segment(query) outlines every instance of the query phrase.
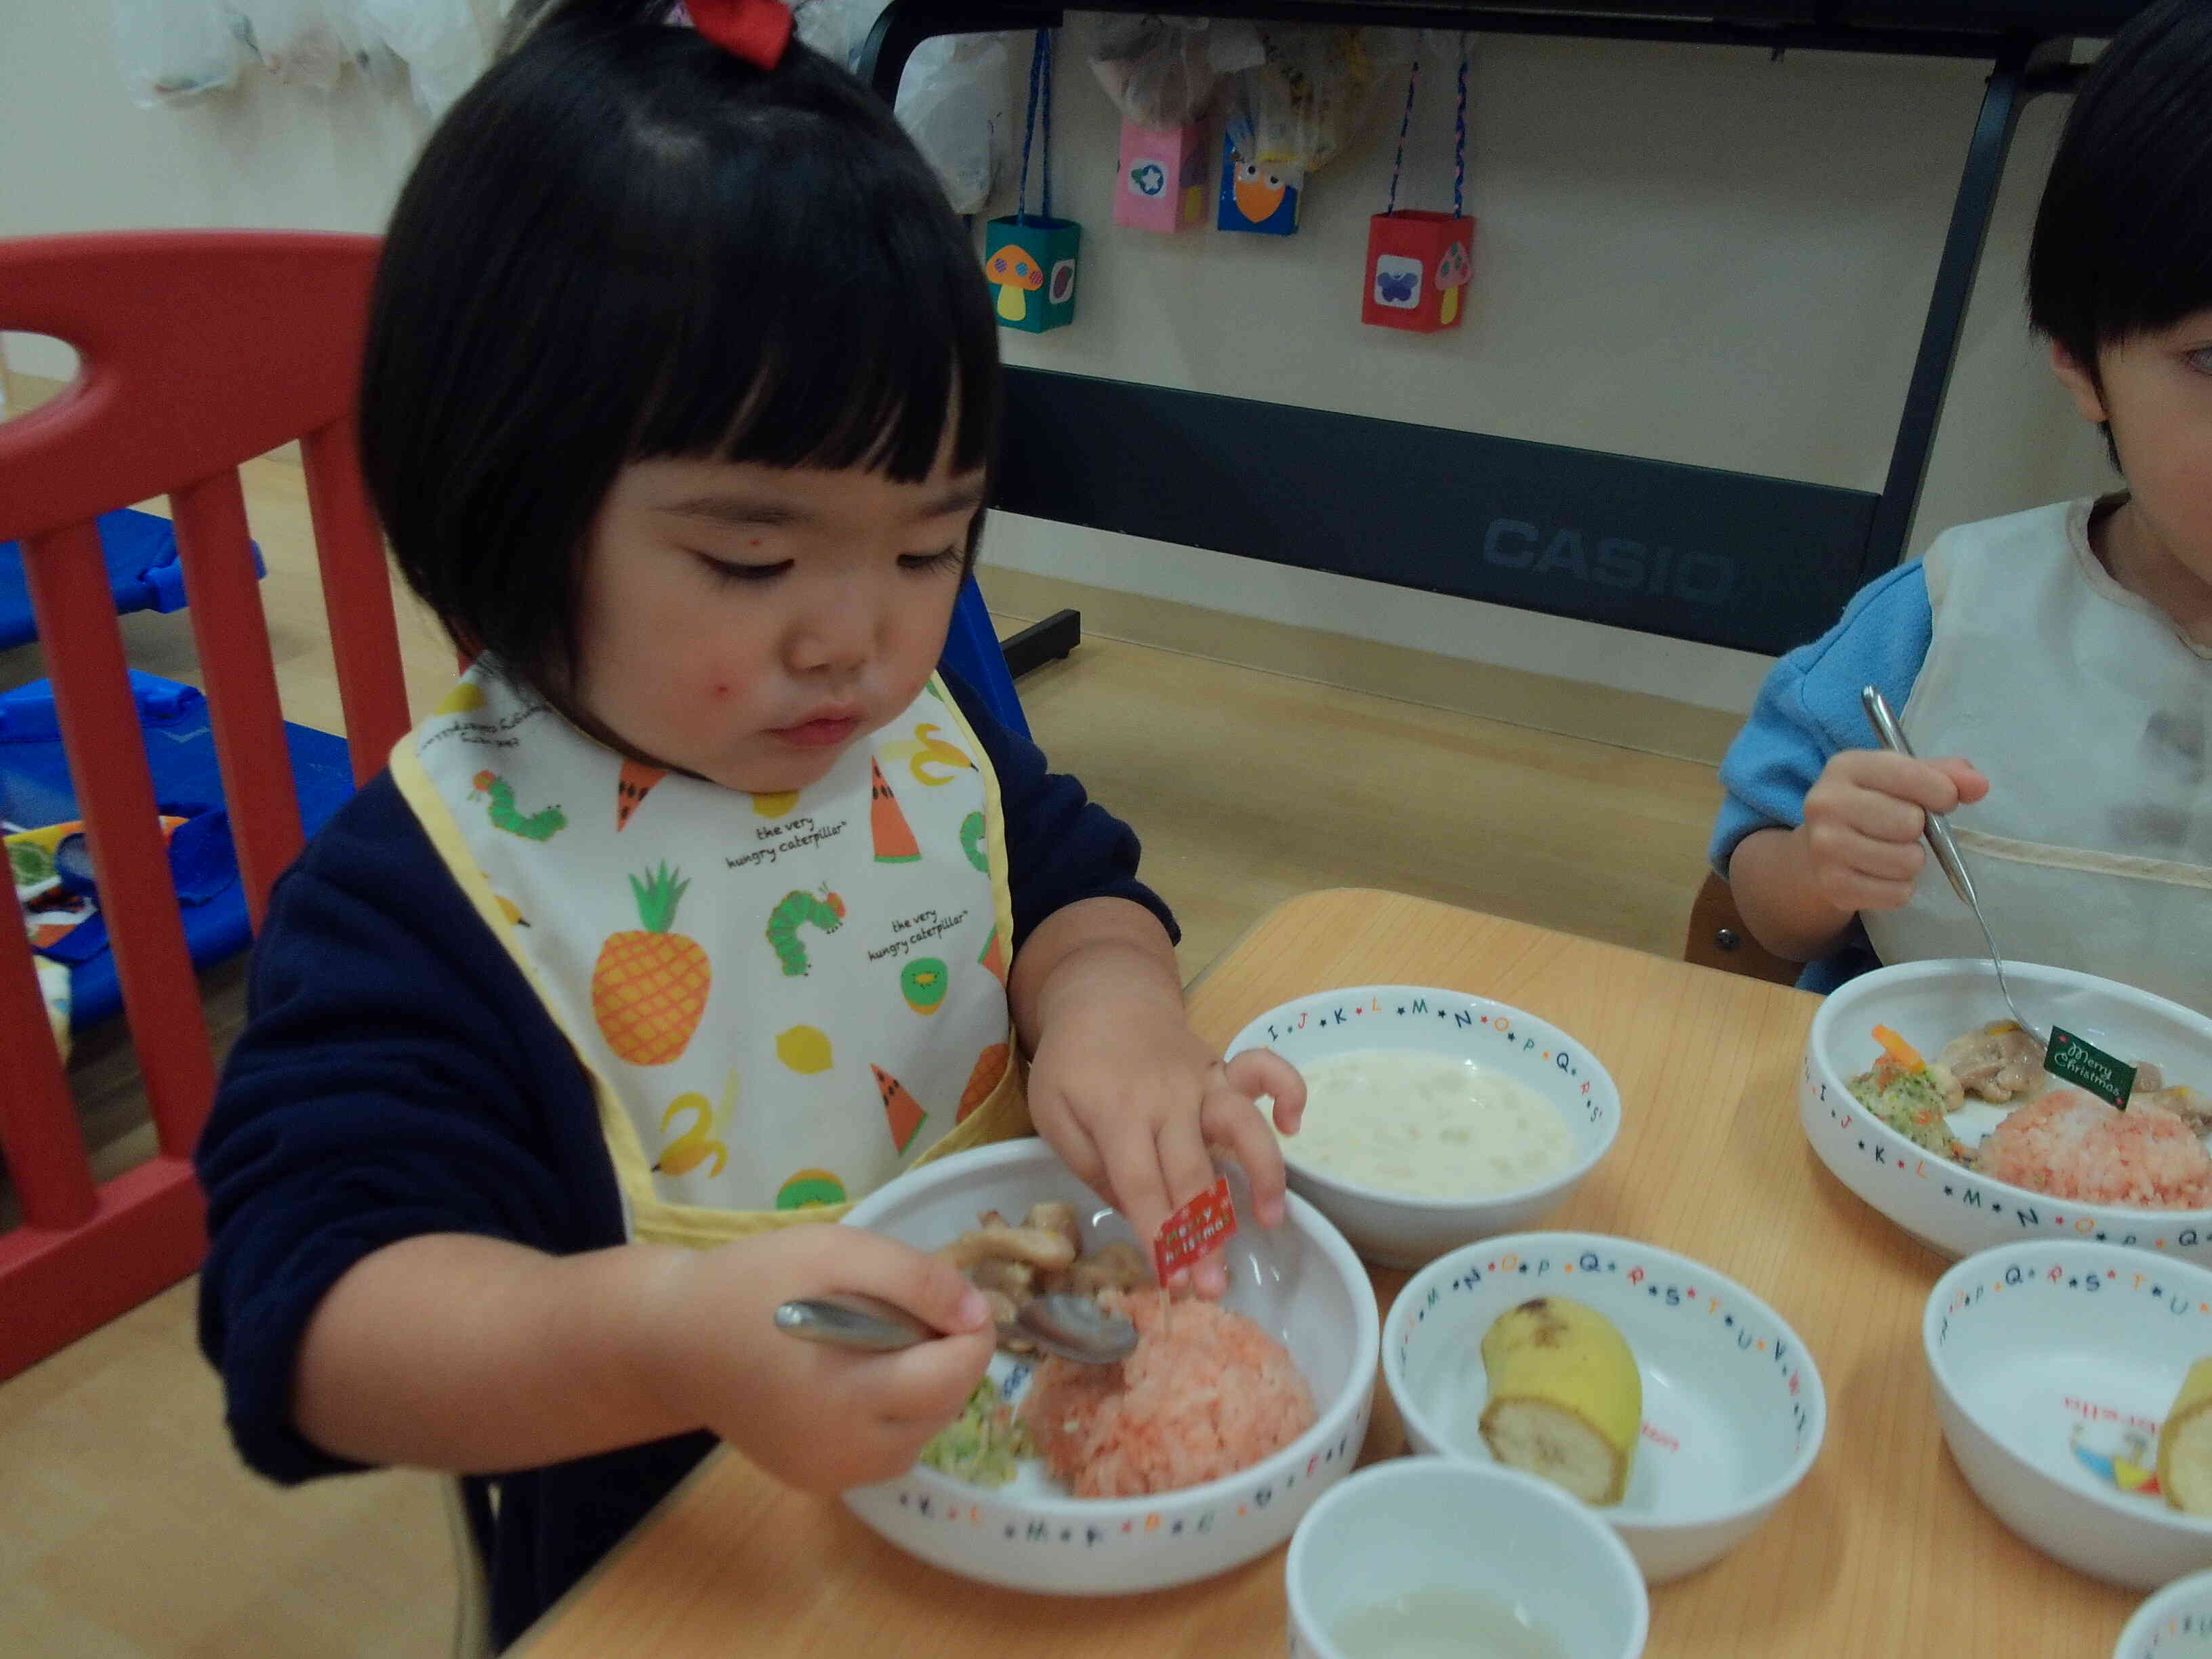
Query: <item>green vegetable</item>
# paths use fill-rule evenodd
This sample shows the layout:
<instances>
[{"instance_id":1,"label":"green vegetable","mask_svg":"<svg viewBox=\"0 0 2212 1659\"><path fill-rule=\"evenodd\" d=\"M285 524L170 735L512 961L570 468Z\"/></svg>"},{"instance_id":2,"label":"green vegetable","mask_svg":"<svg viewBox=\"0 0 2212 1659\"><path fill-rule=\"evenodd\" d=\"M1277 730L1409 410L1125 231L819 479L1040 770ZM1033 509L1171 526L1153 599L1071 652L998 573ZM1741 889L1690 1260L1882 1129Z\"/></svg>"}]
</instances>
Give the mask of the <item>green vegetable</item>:
<instances>
[{"instance_id":1,"label":"green vegetable","mask_svg":"<svg viewBox=\"0 0 2212 1659\"><path fill-rule=\"evenodd\" d=\"M1019 1460L1034 1454L1028 1433L1009 1405L1000 1399L996 1387L988 1377L978 1383L960 1415L924 1446L918 1461L951 1477L988 1487L1002 1487L1013 1479Z\"/></svg>"},{"instance_id":2,"label":"green vegetable","mask_svg":"<svg viewBox=\"0 0 2212 1659\"><path fill-rule=\"evenodd\" d=\"M1917 1146L1942 1157L1963 1161L1963 1150L1949 1130L1946 1115L1949 1105L1941 1087L1927 1069L1904 1071L1888 1067L1880 1067L1851 1080L1850 1091L1863 1108Z\"/></svg>"}]
</instances>

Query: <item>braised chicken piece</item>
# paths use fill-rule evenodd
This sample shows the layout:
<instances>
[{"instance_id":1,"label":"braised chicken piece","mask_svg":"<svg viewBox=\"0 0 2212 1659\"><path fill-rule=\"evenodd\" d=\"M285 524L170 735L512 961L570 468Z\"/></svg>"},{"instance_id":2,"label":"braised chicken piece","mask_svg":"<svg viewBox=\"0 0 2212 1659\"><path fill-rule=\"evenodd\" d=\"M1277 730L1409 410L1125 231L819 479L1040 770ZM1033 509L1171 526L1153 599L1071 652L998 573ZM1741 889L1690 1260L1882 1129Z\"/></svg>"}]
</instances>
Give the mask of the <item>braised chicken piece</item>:
<instances>
[{"instance_id":1,"label":"braised chicken piece","mask_svg":"<svg viewBox=\"0 0 2212 1659\"><path fill-rule=\"evenodd\" d=\"M1096 1297L1107 1290L1133 1291L1149 1280L1149 1268L1142 1252L1127 1243L1110 1243L1089 1254L1082 1253L1081 1226L1073 1204L1045 1201L1034 1206L1021 1223L1014 1224L995 1210L981 1214L978 1225L935 1252L961 1271L988 1297L999 1332L1000 1346L1009 1353L1035 1355L1036 1346L1014 1323L1022 1306L1036 1296L1065 1293Z\"/></svg>"},{"instance_id":2,"label":"braised chicken piece","mask_svg":"<svg viewBox=\"0 0 2212 1659\"><path fill-rule=\"evenodd\" d=\"M1985 1101L2003 1103L2022 1097L2035 1090L2043 1072L2044 1047L2020 1025L2009 1021L1997 1023L1954 1040L1942 1052L1937 1063L1951 1073L1966 1093Z\"/></svg>"}]
</instances>

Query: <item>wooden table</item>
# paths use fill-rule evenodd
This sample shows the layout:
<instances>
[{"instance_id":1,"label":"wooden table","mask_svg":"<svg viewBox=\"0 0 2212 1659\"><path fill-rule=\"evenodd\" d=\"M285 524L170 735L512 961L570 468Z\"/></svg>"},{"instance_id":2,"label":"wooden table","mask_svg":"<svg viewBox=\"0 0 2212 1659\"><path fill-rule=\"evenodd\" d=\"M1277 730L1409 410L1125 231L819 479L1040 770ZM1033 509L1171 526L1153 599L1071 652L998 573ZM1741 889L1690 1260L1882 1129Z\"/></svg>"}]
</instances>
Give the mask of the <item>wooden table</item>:
<instances>
[{"instance_id":1,"label":"wooden table","mask_svg":"<svg viewBox=\"0 0 2212 1659\"><path fill-rule=\"evenodd\" d=\"M1653 1593L1652 1659L1870 1658L2103 1659L2139 1599L2075 1574L2018 1542L1974 1499L1942 1447L1918 1335L1924 1297L1945 1265L1840 1187L1812 1155L1796 1121L1794 1073L1816 1000L1795 991L1428 902L1368 890L1314 894L1281 907L1225 956L1192 992L1192 1019L1201 1035L1223 1043L1265 1007L1331 985L1421 983L1501 998L1576 1034L1607 1064L1624 1097L1624 1129L1613 1151L1550 1224L1630 1236L1678 1250L1731 1275L1774 1305L1806 1340L1826 1382L1832 1414L1823 1454L1805 1482L1761 1531L1711 1570ZM1284 1650L1281 1552L1214 1581L1142 1598L1082 1601L1018 1595L951 1577L884 1544L835 1503L789 1492L726 1452L712 1458L601 1568L543 1620L520 1649L532 1659L797 1659L880 1654L902 1659L969 1659L999 1652L1066 1659L1272 1659ZM1402 1431L1379 1384L1369 1457L1402 1452ZM1404 1276L1376 1274L1386 1308Z\"/></svg>"}]
</instances>

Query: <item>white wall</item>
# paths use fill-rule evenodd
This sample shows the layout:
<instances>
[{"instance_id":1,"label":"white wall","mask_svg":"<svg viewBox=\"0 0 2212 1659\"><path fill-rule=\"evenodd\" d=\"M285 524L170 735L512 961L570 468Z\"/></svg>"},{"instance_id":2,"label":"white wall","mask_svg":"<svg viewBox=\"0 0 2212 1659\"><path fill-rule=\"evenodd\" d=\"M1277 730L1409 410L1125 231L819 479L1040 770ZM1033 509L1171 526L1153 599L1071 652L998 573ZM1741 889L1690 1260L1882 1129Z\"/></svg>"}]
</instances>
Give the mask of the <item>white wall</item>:
<instances>
[{"instance_id":1,"label":"white wall","mask_svg":"<svg viewBox=\"0 0 2212 1659\"><path fill-rule=\"evenodd\" d=\"M1009 361L1861 488L1879 489L1984 71L1973 64L1603 43L1491 39L1476 42L1469 207L1481 220L1469 318L1455 333L1425 337L1362 326L1356 311L1369 216L1382 209L1391 146L1384 133L1312 179L1299 235L1286 241L1198 231L1170 239L1116 229L1109 222L1116 115L1071 53L1059 75L1056 196L1087 230L1079 324L1051 336L1005 335ZM326 99L250 76L237 94L146 112L125 100L112 59L107 4L0 0L0 235L134 225L235 224L375 228L424 130L407 95L349 80ZM1012 519L993 534L987 557L1023 568L1729 708L1747 706L1762 658ZM2021 321L2020 275L2034 201L2065 105L2045 100L2023 122L1928 485L1916 545L1945 525L2100 487L2099 451L2055 391ZM1401 203L1442 207L1450 200L1450 68L1432 40ZM12 346L17 368L50 374L65 360Z\"/></svg>"}]
</instances>

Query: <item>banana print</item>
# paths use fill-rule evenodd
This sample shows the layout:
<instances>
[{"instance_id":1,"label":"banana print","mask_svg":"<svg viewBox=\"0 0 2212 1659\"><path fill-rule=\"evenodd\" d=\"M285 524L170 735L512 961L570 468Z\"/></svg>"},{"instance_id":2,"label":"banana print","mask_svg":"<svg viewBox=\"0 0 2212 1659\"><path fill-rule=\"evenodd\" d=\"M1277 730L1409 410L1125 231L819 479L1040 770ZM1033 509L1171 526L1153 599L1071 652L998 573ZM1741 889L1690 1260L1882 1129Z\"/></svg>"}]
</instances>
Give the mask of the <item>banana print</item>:
<instances>
[{"instance_id":1,"label":"banana print","mask_svg":"<svg viewBox=\"0 0 2212 1659\"><path fill-rule=\"evenodd\" d=\"M907 762L910 772L918 783L933 787L943 786L960 771L974 769L972 760L953 744L939 735L941 728L935 724L925 723L915 726L914 740L884 744L879 752L889 757ZM924 769L936 766L945 769L941 775Z\"/></svg>"},{"instance_id":2,"label":"banana print","mask_svg":"<svg viewBox=\"0 0 2212 1659\"><path fill-rule=\"evenodd\" d=\"M732 1115L739 1086L738 1073L734 1069L726 1077L720 1113L700 1092L687 1092L673 1099L661 1118L665 1133L679 1116L690 1115L693 1124L665 1148L653 1168L657 1172L678 1176L692 1171L711 1157L714 1161L709 1176L720 1175L727 1162L727 1149L714 1131Z\"/></svg>"}]
</instances>

